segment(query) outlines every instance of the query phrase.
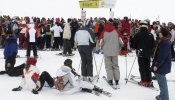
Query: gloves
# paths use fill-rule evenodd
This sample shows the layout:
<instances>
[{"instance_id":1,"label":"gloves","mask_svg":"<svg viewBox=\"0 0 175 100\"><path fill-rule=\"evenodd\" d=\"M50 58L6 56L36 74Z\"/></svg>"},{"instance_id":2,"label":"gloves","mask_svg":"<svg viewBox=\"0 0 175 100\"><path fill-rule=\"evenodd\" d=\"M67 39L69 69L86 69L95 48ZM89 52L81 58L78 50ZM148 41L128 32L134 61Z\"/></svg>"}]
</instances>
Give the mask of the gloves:
<instances>
[{"instance_id":1,"label":"gloves","mask_svg":"<svg viewBox=\"0 0 175 100\"><path fill-rule=\"evenodd\" d=\"M12 91L21 91L22 89L23 88L19 86L19 87L12 89Z\"/></svg>"},{"instance_id":2,"label":"gloves","mask_svg":"<svg viewBox=\"0 0 175 100\"><path fill-rule=\"evenodd\" d=\"M32 91L33 94L38 94L38 91L34 89Z\"/></svg>"}]
</instances>

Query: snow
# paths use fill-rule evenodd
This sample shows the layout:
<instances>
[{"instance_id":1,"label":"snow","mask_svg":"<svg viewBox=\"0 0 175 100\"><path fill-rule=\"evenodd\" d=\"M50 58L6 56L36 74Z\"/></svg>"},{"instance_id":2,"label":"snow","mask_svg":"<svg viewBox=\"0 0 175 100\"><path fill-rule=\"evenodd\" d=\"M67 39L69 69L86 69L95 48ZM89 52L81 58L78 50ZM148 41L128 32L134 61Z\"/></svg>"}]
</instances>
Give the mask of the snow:
<instances>
[{"instance_id":1,"label":"snow","mask_svg":"<svg viewBox=\"0 0 175 100\"><path fill-rule=\"evenodd\" d=\"M76 93L72 95L60 95L58 91L59 90L44 87L42 91L37 95L33 94L31 91L25 90L17 92L12 92L11 90L19 85L21 78L22 77L10 77L7 75L0 75L0 100L52 100L78 100L82 99L87 100L138 100L155 100L155 96L159 94L159 91L154 91L150 89L144 88L131 83L125 84L126 72L126 68L125 57L119 56L119 62L121 78L119 83L121 88L118 90L114 90L109 86L107 84L102 78L102 76L106 75L105 67L103 61L102 69L101 69L99 82L95 82L93 83L112 93L112 97L108 97L103 95L97 96L92 94L86 93ZM40 70L40 72L44 71L48 71L54 78L56 71L63 63L66 58L67 57L56 56L55 54L60 52L58 51L38 51L39 58L38 59L37 65ZM78 52L76 50L75 56L71 58L69 58L73 60L73 66L78 72L78 68L80 64L80 57ZM175 93L175 83L173 82L168 82L169 92L170 96L170 100L175 100L175 96L173 96ZM136 54L132 53L127 56L128 74L135 58L135 55ZM100 54L99 55L95 54L95 57L97 65L97 68L99 71L102 60L103 56L104 55ZM174 79L175 81L175 64L173 61L172 66L172 71L171 73L167 75L167 79ZM0 70L4 70L4 62L3 55L3 51L1 48L0 53ZM137 75L139 76L137 60L134 65L134 67L132 71L132 74ZM27 59L23 58L18 58L16 62L16 66L22 63ZM23 57L24 55L25 57L26 52L25 50L19 50L19 55ZM94 62L94 75L96 75L97 74L95 64ZM157 82L155 80L154 82L154 86L158 88ZM82 70L79 70L79 74L80 72Z\"/></svg>"}]
</instances>

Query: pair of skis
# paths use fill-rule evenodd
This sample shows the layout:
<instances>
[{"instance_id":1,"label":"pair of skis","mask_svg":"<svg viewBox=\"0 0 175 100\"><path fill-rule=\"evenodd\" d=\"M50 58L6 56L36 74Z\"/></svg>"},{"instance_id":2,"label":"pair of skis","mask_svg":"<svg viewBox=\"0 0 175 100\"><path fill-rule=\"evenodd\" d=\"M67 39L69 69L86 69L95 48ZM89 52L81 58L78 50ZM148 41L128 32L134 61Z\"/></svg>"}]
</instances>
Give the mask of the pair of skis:
<instances>
[{"instance_id":1,"label":"pair of skis","mask_svg":"<svg viewBox=\"0 0 175 100\"><path fill-rule=\"evenodd\" d=\"M131 78L137 79L141 79L140 78L139 76L131 75ZM167 79L167 82L175 82L175 80L173 80ZM151 80L155 80L157 79L153 79Z\"/></svg>"},{"instance_id":2,"label":"pair of skis","mask_svg":"<svg viewBox=\"0 0 175 100\"><path fill-rule=\"evenodd\" d=\"M71 54L63 55L63 53L58 53L60 54L56 54L54 55L66 57L70 58L74 56L76 54Z\"/></svg>"},{"instance_id":3,"label":"pair of skis","mask_svg":"<svg viewBox=\"0 0 175 100\"><path fill-rule=\"evenodd\" d=\"M102 93L96 91L92 91L91 93L97 96L101 96L99 95L102 94L109 97L112 97L112 93L106 91L102 91Z\"/></svg>"},{"instance_id":4,"label":"pair of skis","mask_svg":"<svg viewBox=\"0 0 175 100\"><path fill-rule=\"evenodd\" d=\"M138 82L132 74L131 77L129 80L126 80L131 83L142 87L156 91L159 91L159 89L153 86L154 87L147 87L139 84L139 80ZM138 79L138 78L137 77L137 79Z\"/></svg>"}]
</instances>

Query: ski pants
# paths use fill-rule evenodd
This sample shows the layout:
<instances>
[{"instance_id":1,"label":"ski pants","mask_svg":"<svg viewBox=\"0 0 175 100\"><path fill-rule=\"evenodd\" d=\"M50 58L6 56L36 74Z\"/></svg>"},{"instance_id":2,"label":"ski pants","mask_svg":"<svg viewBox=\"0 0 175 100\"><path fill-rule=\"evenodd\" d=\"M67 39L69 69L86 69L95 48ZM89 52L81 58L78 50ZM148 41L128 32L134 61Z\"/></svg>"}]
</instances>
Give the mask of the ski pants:
<instances>
[{"instance_id":1,"label":"ski pants","mask_svg":"<svg viewBox=\"0 0 175 100\"><path fill-rule=\"evenodd\" d=\"M107 79L109 80L113 80L114 79L116 81L120 79L120 72L118 64L118 55L114 56L105 56L105 67L107 75Z\"/></svg>"},{"instance_id":2,"label":"ski pants","mask_svg":"<svg viewBox=\"0 0 175 100\"><path fill-rule=\"evenodd\" d=\"M37 54L37 50L36 43L34 42L28 42L27 53L27 55L25 56L30 57L30 52L32 47L34 56L35 57L39 56Z\"/></svg>"},{"instance_id":3,"label":"ski pants","mask_svg":"<svg viewBox=\"0 0 175 100\"><path fill-rule=\"evenodd\" d=\"M10 76L19 76L23 74L23 70L25 67L25 63L21 64L21 65L14 67L10 72L6 73Z\"/></svg>"},{"instance_id":4,"label":"ski pants","mask_svg":"<svg viewBox=\"0 0 175 100\"><path fill-rule=\"evenodd\" d=\"M93 74L93 63L92 59L93 61L92 52L92 47L88 46L89 45L86 45L82 46L78 46L78 48L81 58L81 63L82 61L81 66L81 75L87 77L87 76L91 76L92 78Z\"/></svg>"},{"instance_id":5,"label":"ski pants","mask_svg":"<svg viewBox=\"0 0 175 100\"><path fill-rule=\"evenodd\" d=\"M48 72L44 71L45 72L42 72L39 79L41 84L41 88L40 86L39 91L42 89L46 81L47 83L49 86L49 87L53 87L54 85L54 80Z\"/></svg>"},{"instance_id":6,"label":"ski pants","mask_svg":"<svg viewBox=\"0 0 175 100\"><path fill-rule=\"evenodd\" d=\"M64 39L63 46L63 54L67 54L68 51L68 54L72 54L71 45L71 44L70 40L66 39Z\"/></svg>"},{"instance_id":7,"label":"ski pants","mask_svg":"<svg viewBox=\"0 0 175 100\"><path fill-rule=\"evenodd\" d=\"M51 35L46 35L46 48L50 48L51 46Z\"/></svg>"},{"instance_id":8,"label":"ski pants","mask_svg":"<svg viewBox=\"0 0 175 100\"><path fill-rule=\"evenodd\" d=\"M139 71L140 71L141 81L144 82L151 82L152 80L151 72L150 67L150 58L146 58L138 57Z\"/></svg>"},{"instance_id":9,"label":"ski pants","mask_svg":"<svg viewBox=\"0 0 175 100\"><path fill-rule=\"evenodd\" d=\"M61 48L61 37L54 37L53 49L59 49L60 46Z\"/></svg>"}]
</instances>

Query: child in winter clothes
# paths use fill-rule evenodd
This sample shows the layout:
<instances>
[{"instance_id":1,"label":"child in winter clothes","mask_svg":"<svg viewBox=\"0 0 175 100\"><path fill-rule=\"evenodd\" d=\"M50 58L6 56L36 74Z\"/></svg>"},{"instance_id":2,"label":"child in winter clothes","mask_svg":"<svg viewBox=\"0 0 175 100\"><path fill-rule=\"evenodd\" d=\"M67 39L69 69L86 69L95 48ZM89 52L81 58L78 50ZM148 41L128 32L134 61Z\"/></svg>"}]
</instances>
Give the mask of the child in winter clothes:
<instances>
[{"instance_id":1,"label":"child in winter clothes","mask_svg":"<svg viewBox=\"0 0 175 100\"><path fill-rule=\"evenodd\" d=\"M165 28L162 28L161 31L160 35L159 33L160 40L157 47L156 48L154 55L153 63L152 68L153 71L155 75L159 85L160 91L160 95L156 96L156 99L159 100L169 100L169 96L167 83L166 78L166 74L170 73L171 69L171 43L169 39L167 37L169 33Z\"/></svg>"},{"instance_id":2,"label":"child in winter clothes","mask_svg":"<svg viewBox=\"0 0 175 100\"><path fill-rule=\"evenodd\" d=\"M39 89L41 85L40 86L39 75L39 71L37 67L36 68L36 64L37 60L35 58L31 57L27 59L25 69L24 67L23 74L21 84L20 83L19 87L12 89L12 91L21 91L26 85L28 89L33 90L31 91L35 94L38 94L38 89Z\"/></svg>"}]
</instances>

